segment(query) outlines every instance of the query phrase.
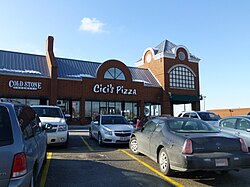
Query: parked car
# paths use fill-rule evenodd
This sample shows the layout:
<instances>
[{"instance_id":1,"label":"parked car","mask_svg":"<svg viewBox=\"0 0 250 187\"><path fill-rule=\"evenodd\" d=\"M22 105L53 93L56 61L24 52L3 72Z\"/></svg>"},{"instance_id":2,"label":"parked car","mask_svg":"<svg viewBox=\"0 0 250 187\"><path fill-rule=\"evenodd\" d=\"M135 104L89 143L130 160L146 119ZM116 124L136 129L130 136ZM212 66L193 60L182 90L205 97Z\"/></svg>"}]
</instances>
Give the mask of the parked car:
<instances>
[{"instance_id":1,"label":"parked car","mask_svg":"<svg viewBox=\"0 0 250 187\"><path fill-rule=\"evenodd\" d=\"M199 170L212 171L223 171L238 170L242 168L250 168L250 154L243 139L232 135L221 132L213 126L199 119L183 118L174 118L156 117L155 119L149 120L141 130L142 131L136 131L132 134L129 145L131 151L135 154L142 153L150 158L159 164L161 172L167 175L173 174L173 171L195 171Z\"/></svg>"},{"instance_id":2,"label":"parked car","mask_svg":"<svg viewBox=\"0 0 250 187\"><path fill-rule=\"evenodd\" d=\"M186 112L182 112L177 116L180 117L184 117L195 118L200 119L210 124L215 125L218 121L221 118L218 115L212 112L204 111L184 111Z\"/></svg>"},{"instance_id":3,"label":"parked car","mask_svg":"<svg viewBox=\"0 0 250 187\"><path fill-rule=\"evenodd\" d=\"M40 121L35 112L30 106L23 105L10 103L0 102L0 187L15 187L17 186L21 187L34 186L43 164L46 162L47 154L46 134L44 130L49 127L49 125L41 127Z\"/></svg>"},{"instance_id":4,"label":"parked car","mask_svg":"<svg viewBox=\"0 0 250 187\"><path fill-rule=\"evenodd\" d=\"M101 146L104 144L116 143L117 144L124 144L129 142L131 134L133 133L134 129L133 125L130 124L123 116L110 114L104 115L101 114L96 117L91 123L91 125L89 129L89 134L90 138L94 138L94 139L98 140L98 144Z\"/></svg>"},{"instance_id":5,"label":"parked car","mask_svg":"<svg viewBox=\"0 0 250 187\"><path fill-rule=\"evenodd\" d=\"M221 131L241 137L245 141L247 145L249 150L250 150L250 117L249 115L247 116L234 116L228 117L221 119L218 123L218 125Z\"/></svg>"},{"instance_id":6,"label":"parked car","mask_svg":"<svg viewBox=\"0 0 250 187\"><path fill-rule=\"evenodd\" d=\"M51 124L52 128L53 129L46 130L47 136L47 144L52 145L60 145L66 147L67 147L69 138L68 126L66 122L65 117L60 107L56 106L40 105L34 105L31 107L35 110L39 117L43 125L44 124Z\"/></svg>"}]
</instances>

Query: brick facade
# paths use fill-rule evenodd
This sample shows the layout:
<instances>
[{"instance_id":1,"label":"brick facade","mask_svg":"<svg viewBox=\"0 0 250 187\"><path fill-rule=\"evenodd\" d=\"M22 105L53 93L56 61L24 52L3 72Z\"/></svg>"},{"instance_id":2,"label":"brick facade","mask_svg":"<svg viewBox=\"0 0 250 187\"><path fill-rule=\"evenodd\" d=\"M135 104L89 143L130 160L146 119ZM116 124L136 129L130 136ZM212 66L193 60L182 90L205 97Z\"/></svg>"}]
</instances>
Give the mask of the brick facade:
<instances>
[{"instance_id":1,"label":"brick facade","mask_svg":"<svg viewBox=\"0 0 250 187\"><path fill-rule=\"evenodd\" d=\"M80 101L80 116L79 121L69 122L73 124L86 124L90 120L85 118L85 101L104 101L127 102L134 102L138 104L138 117L142 117L144 114L145 103L155 103L161 105L161 114L173 114L173 105L177 102L183 102L183 104L187 102L192 103L193 110L200 110L200 100L192 101L183 100L177 101L173 101L171 95L176 95L193 96L198 99L200 94L199 81L199 70L198 63L192 62L187 58L183 61L179 60L177 55L180 51L184 53L186 57L190 56L185 48L179 47L176 52L176 57L169 58L165 56L156 57L155 52L151 49L146 50L144 53L138 68L142 68L149 69L161 85L161 87L155 87L145 86L143 82L137 82L132 80L131 72L123 62L116 60L110 60L103 62L97 70L96 77L92 78L84 77L80 80L68 80L58 78L58 63L57 65L53 50L54 37L49 36L46 45L46 58L48 65L50 77L48 78L44 78L8 75L0 74L0 82L1 92L0 97L5 98L34 98L48 100L50 105L56 105L58 99L76 100ZM169 70L178 64L189 68L195 75L195 89L181 89L171 88L169 81ZM9 81L11 80L37 82L41 82L41 89L37 90L30 90L14 89L9 86ZM118 68L125 74L125 80L115 80L105 79L104 75L107 70L113 67ZM135 94L116 93L111 89L118 88L116 87L127 89L135 92Z\"/></svg>"}]
</instances>

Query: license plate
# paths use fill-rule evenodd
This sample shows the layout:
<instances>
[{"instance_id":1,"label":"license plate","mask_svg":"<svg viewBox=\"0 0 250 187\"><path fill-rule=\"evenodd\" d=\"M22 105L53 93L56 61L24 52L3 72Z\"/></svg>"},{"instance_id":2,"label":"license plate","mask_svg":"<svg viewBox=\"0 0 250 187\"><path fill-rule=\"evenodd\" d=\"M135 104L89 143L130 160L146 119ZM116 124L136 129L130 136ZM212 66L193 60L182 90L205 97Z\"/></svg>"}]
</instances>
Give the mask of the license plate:
<instances>
[{"instance_id":1,"label":"license plate","mask_svg":"<svg viewBox=\"0 0 250 187\"><path fill-rule=\"evenodd\" d=\"M126 137L120 137L120 141L127 141L129 139Z\"/></svg>"},{"instance_id":2,"label":"license plate","mask_svg":"<svg viewBox=\"0 0 250 187\"><path fill-rule=\"evenodd\" d=\"M228 160L226 159L215 159L215 163L216 167L227 166L228 166Z\"/></svg>"}]
</instances>

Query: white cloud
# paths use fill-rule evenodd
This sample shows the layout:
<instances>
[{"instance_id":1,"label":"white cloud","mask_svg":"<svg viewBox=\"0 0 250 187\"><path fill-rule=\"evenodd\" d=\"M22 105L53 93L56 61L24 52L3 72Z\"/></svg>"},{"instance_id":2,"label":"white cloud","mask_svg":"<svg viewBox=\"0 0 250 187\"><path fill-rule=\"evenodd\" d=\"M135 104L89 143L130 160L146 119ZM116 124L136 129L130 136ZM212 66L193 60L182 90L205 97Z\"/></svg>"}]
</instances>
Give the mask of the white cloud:
<instances>
[{"instance_id":1,"label":"white cloud","mask_svg":"<svg viewBox=\"0 0 250 187\"><path fill-rule=\"evenodd\" d=\"M81 23L80 30L93 32L94 33L99 33L106 32L103 29L103 27L105 24L95 18L91 18L85 17L81 20Z\"/></svg>"}]
</instances>

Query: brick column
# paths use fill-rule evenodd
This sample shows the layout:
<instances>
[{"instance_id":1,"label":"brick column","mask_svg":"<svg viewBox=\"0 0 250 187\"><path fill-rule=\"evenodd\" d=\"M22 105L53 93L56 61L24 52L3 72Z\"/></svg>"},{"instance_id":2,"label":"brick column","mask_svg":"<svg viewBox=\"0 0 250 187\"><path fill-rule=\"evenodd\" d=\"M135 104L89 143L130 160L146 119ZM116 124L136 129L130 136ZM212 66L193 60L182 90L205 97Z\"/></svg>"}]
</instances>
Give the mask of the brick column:
<instances>
[{"instance_id":1,"label":"brick column","mask_svg":"<svg viewBox=\"0 0 250 187\"><path fill-rule=\"evenodd\" d=\"M48 65L49 68L51 81L50 82L50 91L49 104L52 105L56 105L57 97L57 82L58 72L58 68L54 54L53 49L54 38L51 36L49 36L46 43L46 58Z\"/></svg>"}]
</instances>

